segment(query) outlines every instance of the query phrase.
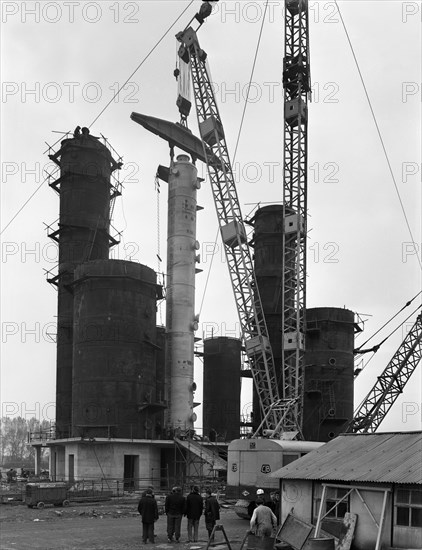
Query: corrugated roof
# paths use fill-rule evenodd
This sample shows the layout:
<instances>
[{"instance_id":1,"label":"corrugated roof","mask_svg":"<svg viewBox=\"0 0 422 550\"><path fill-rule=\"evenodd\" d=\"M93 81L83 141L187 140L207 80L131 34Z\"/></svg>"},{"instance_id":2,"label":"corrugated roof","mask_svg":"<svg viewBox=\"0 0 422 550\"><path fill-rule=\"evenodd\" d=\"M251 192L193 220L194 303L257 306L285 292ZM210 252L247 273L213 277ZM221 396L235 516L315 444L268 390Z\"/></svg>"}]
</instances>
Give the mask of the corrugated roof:
<instances>
[{"instance_id":1,"label":"corrugated roof","mask_svg":"<svg viewBox=\"0 0 422 550\"><path fill-rule=\"evenodd\" d=\"M271 476L286 479L301 479L333 481L377 482L422 484L422 431L416 432L381 433L369 434L343 434L323 446L288 465L274 472Z\"/></svg>"}]
</instances>

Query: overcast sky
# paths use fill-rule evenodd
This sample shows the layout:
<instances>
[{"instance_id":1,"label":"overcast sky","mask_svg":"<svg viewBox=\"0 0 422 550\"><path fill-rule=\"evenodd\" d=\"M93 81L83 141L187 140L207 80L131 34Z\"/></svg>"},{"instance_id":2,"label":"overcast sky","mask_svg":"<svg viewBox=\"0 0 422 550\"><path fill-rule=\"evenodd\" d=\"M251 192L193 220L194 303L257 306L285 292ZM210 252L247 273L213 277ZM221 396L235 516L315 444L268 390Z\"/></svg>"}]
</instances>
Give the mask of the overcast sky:
<instances>
[{"instance_id":1,"label":"overcast sky","mask_svg":"<svg viewBox=\"0 0 422 550\"><path fill-rule=\"evenodd\" d=\"M310 2L311 71L314 101L309 107L309 217L307 306L349 307L365 320L365 331L355 344L363 342L421 290L421 173L420 164L421 78L420 2L352 0L339 3L395 179L394 183L348 41L333 1ZM45 270L55 269L58 253L48 237L44 226L58 220L58 196L44 183L15 218L16 213L39 187L51 165L44 151L61 137L57 132L73 130L77 125L90 126L119 87L123 84L189 3L171 0L130 2L82 1L1 2L2 18L1 58L2 84L1 166L2 170L2 285L2 414L54 419L56 291L45 281ZM137 261L157 269L158 241L165 271L166 213L166 185L161 183L159 220L154 178L158 164L169 164L168 145L130 120L132 110L177 121L176 84L173 74L177 47L174 35L185 26L201 4L195 1L90 129L92 134L106 136L125 161L119 176L124 183L124 196L115 202L113 226L124 235L112 257ZM243 215L250 213L257 204L282 201L283 102L281 81L284 31L282 1L271 1L268 8L249 101L234 166ZM233 156L265 2L231 1L222 3L199 32L201 46L207 52L229 148ZM204 182L197 201L206 208L197 215L203 274L197 276L197 311L201 313L199 335L213 327L215 335L237 336L239 332L234 300L219 241L206 290L205 285L218 226L210 187ZM421 365L382 426L382 431L421 429ZM416 314L385 343L356 381L355 394L358 405L389 361L416 318ZM420 304L420 297L370 344L377 344ZM195 375L199 385L196 400L202 400L200 362ZM197 133L195 118L191 114L190 127Z\"/></svg>"}]
</instances>

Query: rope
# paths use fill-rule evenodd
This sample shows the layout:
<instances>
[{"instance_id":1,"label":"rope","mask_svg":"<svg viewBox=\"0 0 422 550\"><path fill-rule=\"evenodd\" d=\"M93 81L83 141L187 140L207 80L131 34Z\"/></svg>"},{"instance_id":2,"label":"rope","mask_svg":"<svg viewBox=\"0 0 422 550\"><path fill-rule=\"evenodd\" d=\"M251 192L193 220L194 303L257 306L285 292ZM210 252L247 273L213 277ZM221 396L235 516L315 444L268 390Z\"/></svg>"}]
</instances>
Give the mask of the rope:
<instances>
[{"instance_id":1,"label":"rope","mask_svg":"<svg viewBox=\"0 0 422 550\"><path fill-rule=\"evenodd\" d=\"M117 91L88 127L91 128L93 125L105 111L118 95L143 64L150 56L178 21L188 9L194 0L191 0L188 5L165 32L158 41L139 64L136 68L127 79L119 88ZM47 179L46 177L37 188L25 202L16 213L3 229L1 230L0 235L5 231L40 189ZM49 146L49 150L50 149L63 139L63 135L51 146Z\"/></svg>"},{"instance_id":2,"label":"rope","mask_svg":"<svg viewBox=\"0 0 422 550\"><path fill-rule=\"evenodd\" d=\"M358 354L360 349L364 346L373 338L384 328L396 317L407 307L421 294L422 294L422 291L420 291L410 300L395 314L371 336L362 344L359 347L356 351ZM379 344L378 346L373 346L379 348ZM384 339L382 343L385 341Z\"/></svg>"},{"instance_id":3,"label":"rope","mask_svg":"<svg viewBox=\"0 0 422 550\"><path fill-rule=\"evenodd\" d=\"M398 329L402 327L405 322L409 319L421 308L422 304L421 304L400 324L383 340L379 344L375 346L371 349L365 351L369 352L373 351L374 353L367 362L362 368L359 374L364 370L373 358L378 350L384 342L390 338ZM362 355L365 352L361 352Z\"/></svg>"},{"instance_id":4,"label":"rope","mask_svg":"<svg viewBox=\"0 0 422 550\"><path fill-rule=\"evenodd\" d=\"M210 266L208 270L204 290L202 297L201 304L199 310L199 315L201 314L205 298L205 294L207 289L211 271L212 266L215 255L215 251L218 237L219 233L219 229L218 227L216 236L214 242L214 247L212 257L211 256Z\"/></svg>"},{"instance_id":5,"label":"rope","mask_svg":"<svg viewBox=\"0 0 422 550\"><path fill-rule=\"evenodd\" d=\"M422 269L422 264L418 249L416 247L413 235L399 190L395 178L383 139L381 133L372 105L356 56L347 30L337 1L335 1L344 30L352 53L367 100L378 135L387 163L388 167L395 189L405 221L411 240L414 245L415 251L419 264Z\"/></svg>"},{"instance_id":6,"label":"rope","mask_svg":"<svg viewBox=\"0 0 422 550\"><path fill-rule=\"evenodd\" d=\"M49 177L48 175L35 190L19 209L11 219L1 231L0 234L1 236L3 233L11 224L25 207L35 195L47 180Z\"/></svg>"},{"instance_id":7,"label":"rope","mask_svg":"<svg viewBox=\"0 0 422 550\"><path fill-rule=\"evenodd\" d=\"M98 216L98 217L92 240L90 249L88 253L85 261L89 261L91 258L92 253L94 246L96 237L98 230L99 223L100 219L100 216Z\"/></svg>"},{"instance_id":8,"label":"rope","mask_svg":"<svg viewBox=\"0 0 422 550\"><path fill-rule=\"evenodd\" d=\"M257 59L259 48L260 45L265 18L268 5L268 0L267 0L265 6L263 15L259 34L252 67L245 100L242 114L241 121L238 134L233 158L233 164L234 164L237 152L239 142L244 120L245 115L248 102L249 93L250 89Z\"/></svg>"},{"instance_id":9,"label":"rope","mask_svg":"<svg viewBox=\"0 0 422 550\"><path fill-rule=\"evenodd\" d=\"M241 134L247 106L250 88L256 64L259 49L260 45L265 18L268 5L268 0L267 0L265 6L263 15L259 34L253 62L246 95L241 120L237 137L235 149L233 157L232 164L234 164ZM200 307L199 313L201 313L209 280L215 254L213 254L211 259L210 266L208 270L206 281ZM219 228L214 241L214 252L216 247L219 234ZM208 67L208 71L210 75L210 71Z\"/></svg>"},{"instance_id":10,"label":"rope","mask_svg":"<svg viewBox=\"0 0 422 550\"><path fill-rule=\"evenodd\" d=\"M92 122L89 126L90 129L94 124L119 94L120 92L126 85L144 63L150 56L170 31L192 4L194 0L191 0L187 6L165 32L153 47L147 54L135 69L126 80L119 88L113 96Z\"/></svg>"}]
</instances>

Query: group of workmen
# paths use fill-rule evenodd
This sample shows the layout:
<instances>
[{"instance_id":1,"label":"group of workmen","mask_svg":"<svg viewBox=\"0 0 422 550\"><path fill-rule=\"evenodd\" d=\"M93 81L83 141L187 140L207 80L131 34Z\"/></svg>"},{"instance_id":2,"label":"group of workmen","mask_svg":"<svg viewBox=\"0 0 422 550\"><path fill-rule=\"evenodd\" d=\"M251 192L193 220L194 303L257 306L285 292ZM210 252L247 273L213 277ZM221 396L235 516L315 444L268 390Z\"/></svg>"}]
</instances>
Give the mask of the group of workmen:
<instances>
[{"instance_id":1,"label":"group of workmen","mask_svg":"<svg viewBox=\"0 0 422 550\"><path fill-rule=\"evenodd\" d=\"M203 514L205 518L205 526L208 532L209 539L212 539L213 530L216 523L220 518L220 506L216 498L212 493L210 489L207 489L205 499L201 495L197 486L192 486L190 492L187 496L183 496L181 487L175 486L165 500L165 513L167 516L167 532L168 542L180 543L182 517L186 516L188 521L187 526L188 542L197 542L200 518ZM154 494L153 489L149 488L144 493L138 504L138 511L141 515L143 528L142 537L145 545L148 541L153 544L155 539L154 530L154 524L159 518L158 506Z\"/></svg>"}]
</instances>

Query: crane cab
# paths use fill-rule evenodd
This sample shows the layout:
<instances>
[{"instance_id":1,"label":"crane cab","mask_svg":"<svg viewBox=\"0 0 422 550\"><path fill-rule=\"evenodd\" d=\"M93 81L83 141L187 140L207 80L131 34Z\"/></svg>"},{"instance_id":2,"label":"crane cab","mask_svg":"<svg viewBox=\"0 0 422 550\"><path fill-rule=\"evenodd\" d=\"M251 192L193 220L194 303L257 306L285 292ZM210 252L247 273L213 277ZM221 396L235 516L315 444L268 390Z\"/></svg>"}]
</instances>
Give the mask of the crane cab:
<instances>
[{"instance_id":1,"label":"crane cab","mask_svg":"<svg viewBox=\"0 0 422 550\"><path fill-rule=\"evenodd\" d=\"M268 497L270 493L279 489L279 480L269 475L273 472L323 445L323 442L287 440L282 440L259 438L250 439L238 439L231 442L228 448L227 476L226 497L239 500L236 506L236 511L240 517L248 518L248 513L239 513L242 509L246 511L250 502L255 500L257 488L262 488Z\"/></svg>"}]
</instances>

